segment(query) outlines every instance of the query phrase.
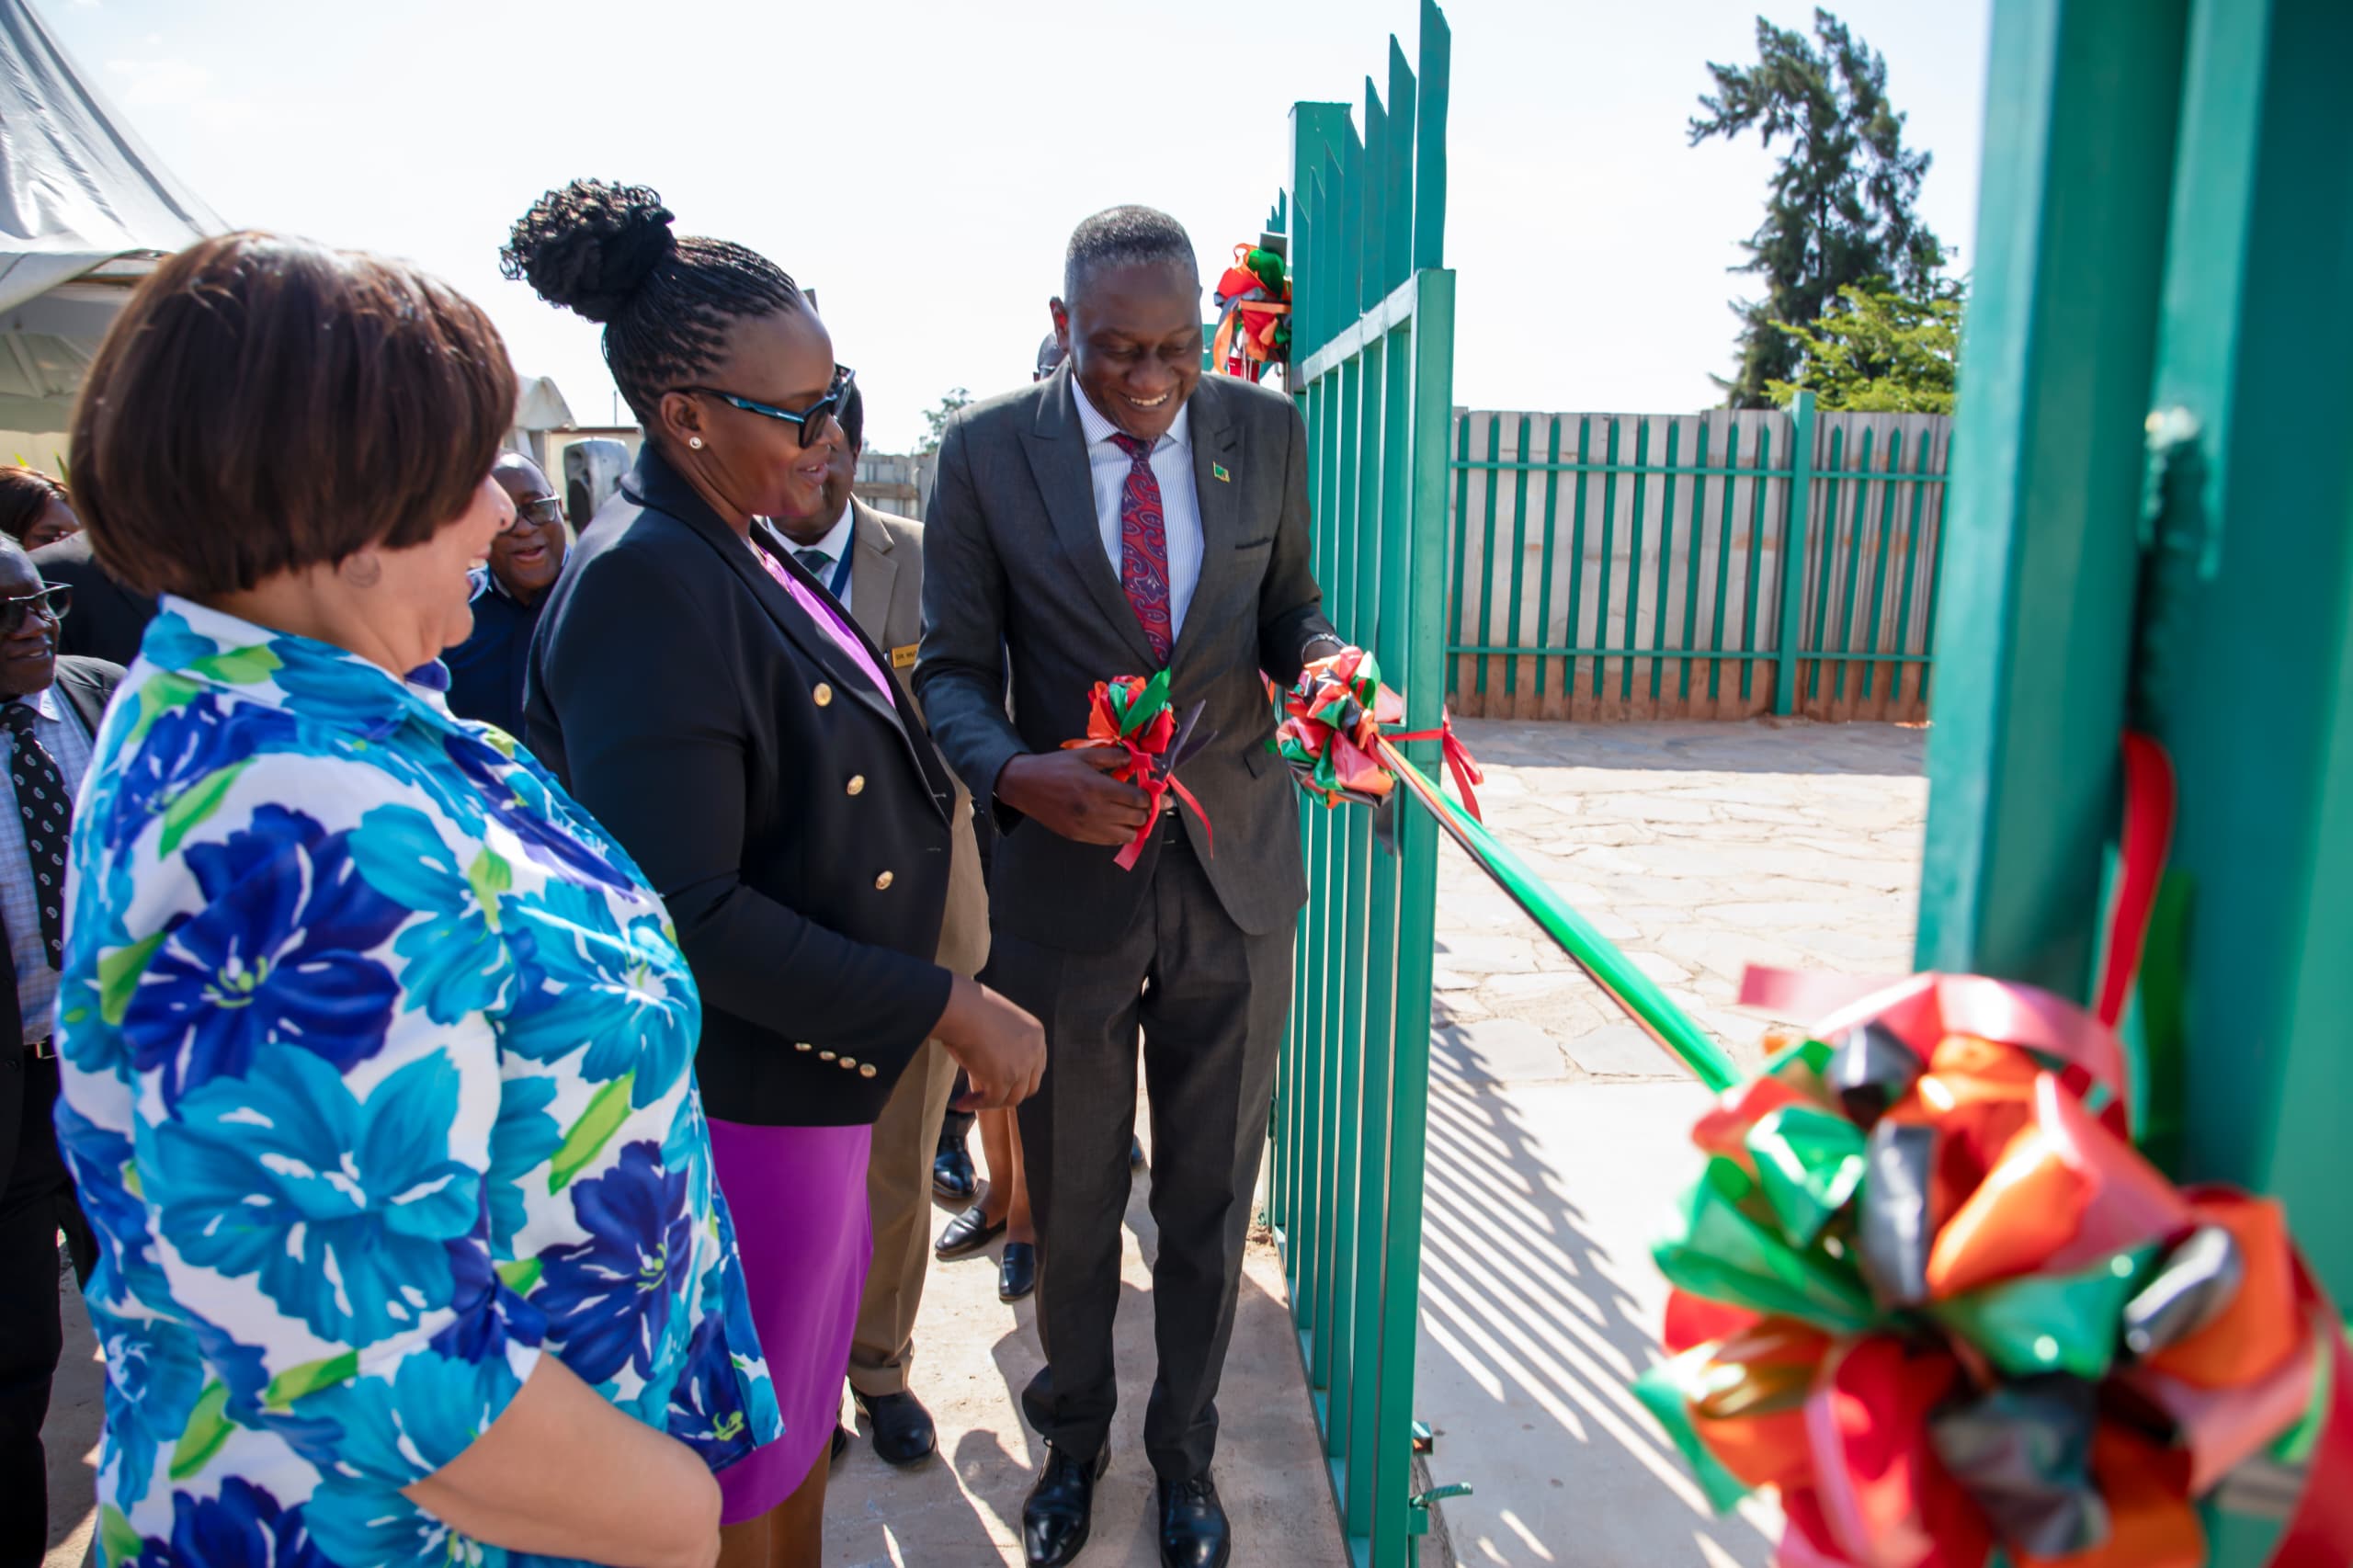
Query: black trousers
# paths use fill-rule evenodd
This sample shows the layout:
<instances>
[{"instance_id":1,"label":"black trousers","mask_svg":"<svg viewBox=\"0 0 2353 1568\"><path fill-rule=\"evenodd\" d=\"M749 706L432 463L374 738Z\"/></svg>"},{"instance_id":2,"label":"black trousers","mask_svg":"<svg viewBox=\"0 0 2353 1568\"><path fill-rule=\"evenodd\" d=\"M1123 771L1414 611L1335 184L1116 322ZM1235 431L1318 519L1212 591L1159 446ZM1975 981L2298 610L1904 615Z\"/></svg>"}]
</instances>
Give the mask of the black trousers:
<instances>
[{"instance_id":1,"label":"black trousers","mask_svg":"<svg viewBox=\"0 0 2353 1568\"><path fill-rule=\"evenodd\" d=\"M1232 923L1184 836L1172 822L1137 922L1112 951L1074 955L997 933L993 939L991 983L1041 1018L1050 1051L1041 1088L1018 1112L1039 1244L1038 1325L1048 1362L1022 1395L1027 1418L1057 1449L1085 1459L1108 1442L1118 1397L1113 1346L1124 1216L1130 1191L1139 1032L1154 1145L1150 1209L1158 1236L1152 1281L1158 1369L1144 1416L1146 1453L1161 1478L1183 1481L1208 1471L1218 1426L1215 1400L1233 1325L1254 1189L1267 1132L1277 1056L1290 1001L1292 932L1250 937Z\"/></svg>"},{"instance_id":2,"label":"black trousers","mask_svg":"<svg viewBox=\"0 0 2353 1568\"><path fill-rule=\"evenodd\" d=\"M0 1064L0 1071L24 1074L16 1155L0 1188L0 1565L39 1564L47 1546L46 1461L40 1435L63 1342L60 1309L58 1232L64 1227L74 1242L77 1267L87 1267L83 1252L87 1233L74 1202L72 1184L56 1142L51 1118L58 1090L58 1062L25 1055L18 1063Z\"/></svg>"}]
</instances>

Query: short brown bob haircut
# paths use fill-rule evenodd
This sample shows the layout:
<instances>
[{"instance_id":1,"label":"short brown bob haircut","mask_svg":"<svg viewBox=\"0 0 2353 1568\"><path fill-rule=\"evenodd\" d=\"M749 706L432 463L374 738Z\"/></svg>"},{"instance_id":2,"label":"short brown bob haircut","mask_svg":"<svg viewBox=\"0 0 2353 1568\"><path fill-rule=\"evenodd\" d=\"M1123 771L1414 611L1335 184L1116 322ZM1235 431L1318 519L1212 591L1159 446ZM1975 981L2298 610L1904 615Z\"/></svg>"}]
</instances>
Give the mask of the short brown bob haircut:
<instances>
[{"instance_id":1,"label":"short brown bob haircut","mask_svg":"<svg viewBox=\"0 0 2353 1568\"><path fill-rule=\"evenodd\" d=\"M103 569L135 591L203 597L246 589L277 573L339 562L369 547L402 549L421 543L464 513L491 468L517 411L517 381L501 337L481 310L443 282L401 262L267 233L245 232L208 239L166 259L136 290L100 346L75 406L71 438L74 503Z\"/></svg>"}]
</instances>

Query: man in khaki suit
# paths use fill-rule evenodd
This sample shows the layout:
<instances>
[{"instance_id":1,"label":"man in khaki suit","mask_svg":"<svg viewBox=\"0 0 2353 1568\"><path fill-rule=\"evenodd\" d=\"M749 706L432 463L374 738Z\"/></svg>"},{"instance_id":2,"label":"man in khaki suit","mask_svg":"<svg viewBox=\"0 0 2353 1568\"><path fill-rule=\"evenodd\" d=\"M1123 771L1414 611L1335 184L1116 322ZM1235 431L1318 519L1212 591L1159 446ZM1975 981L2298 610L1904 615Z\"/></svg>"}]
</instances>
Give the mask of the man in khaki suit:
<instances>
[{"instance_id":1,"label":"man in khaki suit","mask_svg":"<svg viewBox=\"0 0 2353 1568\"><path fill-rule=\"evenodd\" d=\"M956 1074L955 1062L932 1040L915 1056L872 1130L868 1186L874 1250L855 1333L848 1375L855 1396L870 1421L877 1453L894 1465L917 1464L937 1449L934 1420L907 1386L914 1325L923 1290L930 1244L928 1214L934 1146ZM807 522L779 522L803 564L844 603L850 615L889 656L904 701L915 702L909 684L920 633L924 562L922 524L871 508L850 494L864 426L862 402L854 384L837 416L842 432L830 460L825 510ZM989 940L987 906L968 791L958 784L949 890L937 962L961 975L975 976L986 960Z\"/></svg>"}]
</instances>

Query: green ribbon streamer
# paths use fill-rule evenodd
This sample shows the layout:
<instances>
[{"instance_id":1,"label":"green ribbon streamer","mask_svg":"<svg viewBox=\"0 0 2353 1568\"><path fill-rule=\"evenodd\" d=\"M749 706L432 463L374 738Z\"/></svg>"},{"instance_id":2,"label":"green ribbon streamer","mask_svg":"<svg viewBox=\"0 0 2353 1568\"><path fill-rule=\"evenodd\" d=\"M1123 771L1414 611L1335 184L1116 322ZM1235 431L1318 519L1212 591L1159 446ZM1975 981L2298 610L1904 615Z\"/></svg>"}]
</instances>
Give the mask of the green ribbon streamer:
<instances>
[{"instance_id":1,"label":"green ribbon streamer","mask_svg":"<svg viewBox=\"0 0 2353 1568\"><path fill-rule=\"evenodd\" d=\"M1710 1161L1701 1177L1682 1199L1677 1231L1654 1246L1654 1260L1670 1283L1690 1294L1764 1313L1792 1318L1835 1335L1859 1335L1877 1328L1883 1319L1850 1260L1818 1244L1799 1247L1751 1212L1748 1202L1756 1187L1733 1161L1719 1156Z\"/></svg>"},{"instance_id":2,"label":"green ribbon streamer","mask_svg":"<svg viewBox=\"0 0 2353 1568\"><path fill-rule=\"evenodd\" d=\"M1631 1017L1663 1045L1711 1092L1722 1093L1742 1081L1742 1074L1716 1043L1645 974L1482 824L1453 808L1425 776L1392 746L1388 756L1415 787L1416 795L1474 861Z\"/></svg>"}]
</instances>

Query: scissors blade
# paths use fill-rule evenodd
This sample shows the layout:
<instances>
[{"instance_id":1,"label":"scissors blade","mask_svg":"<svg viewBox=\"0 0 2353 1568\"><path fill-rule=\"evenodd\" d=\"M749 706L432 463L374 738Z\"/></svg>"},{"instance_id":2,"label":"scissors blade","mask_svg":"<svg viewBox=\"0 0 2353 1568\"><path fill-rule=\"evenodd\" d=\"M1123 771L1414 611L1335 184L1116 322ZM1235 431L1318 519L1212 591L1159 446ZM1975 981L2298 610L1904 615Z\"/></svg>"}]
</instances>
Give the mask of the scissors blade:
<instances>
[{"instance_id":1,"label":"scissors blade","mask_svg":"<svg viewBox=\"0 0 2353 1568\"><path fill-rule=\"evenodd\" d=\"M1205 702L1197 702L1186 715L1168 748L1164 752L1158 771L1161 778L1168 777L1188 754L1188 747L1194 731L1205 710Z\"/></svg>"},{"instance_id":2,"label":"scissors blade","mask_svg":"<svg viewBox=\"0 0 2353 1568\"><path fill-rule=\"evenodd\" d=\"M1168 770L1172 773L1178 767L1183 766L1203 751L1217 738L1219 732L1213 729L1193 734L1188 742L1178 751L1172 752L1172 758Z\"/></svg>"}]
</instances>

